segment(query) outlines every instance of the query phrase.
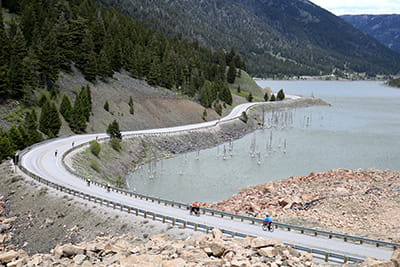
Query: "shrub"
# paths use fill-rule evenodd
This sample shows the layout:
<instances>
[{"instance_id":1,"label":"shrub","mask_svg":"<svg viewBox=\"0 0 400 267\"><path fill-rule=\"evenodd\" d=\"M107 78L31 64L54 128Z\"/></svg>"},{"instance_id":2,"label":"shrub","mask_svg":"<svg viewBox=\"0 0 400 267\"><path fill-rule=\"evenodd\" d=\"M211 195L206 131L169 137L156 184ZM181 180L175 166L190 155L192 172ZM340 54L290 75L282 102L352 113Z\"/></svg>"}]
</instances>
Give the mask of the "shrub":
<instances>
[{"instance_id":1,"label":"shrub","mask_svg":"<svg viewBox=\"0 0 400 267\"><path fill-rule=\"evenodd\" d=\"M90 141L90 149L91 153L97 157L98 157L99 154L101 150L101 146L100 145L97 141L93 140L94 141Z\"/></svg>"},{"instance_id":2,"label":"shrub","mask_svg":"<svg viewBox=\"0 0 400 267\"><path fill-rule=\"evenodd\" d=\"M207 111L205 108L203 111L202 117L203 121L206 121L207 119L207 114L208 116Z\"/></svg>"},{"instance_id":3,"label":"shrub","mask_svg":"<svg viewBox=\"0 0 400 267\"><path fill-rule=\"evenodd\" d=\"M99 173L101 169L100 165L96 159L94 158L90 160L90 167L94 170Z\"/></svg>"},{"instance_id":4,"label":"shrub","mask_svg":"<svg viewBox=\"0 0 400 267\"><path fill-rule=\"evenodd\" d=\"M270 98L270 101L276 101L275 95L273 93Z\"/></svg>"},{"instance_id":5,"label":"shrub","mask_svg":"<svg viewBox=\"0 0 400 267\"><path fill-rule=\"evenodd\" d=\"M119 152L122 148L121 149L120 139L116 138L111 138L110 140L110 144L113 149Z\"/></svg>"},{"instance_id":6,"label":"shrub","mask_svg":"<svg viewBox=\"0 0 400 267\"><path fill-rule=\"evenodd\" d=\"M108 112L109 112L109 104L107 100L104 105L104 109Z\"/></svg>"},{"instance_id":7,"label":"shrub","mask_svg":"<svg viewBox=\"0 0 400 267\"><path fill-rule=\"evenodd\" d=\"M247 123L248 119L248 117L245 111L243 111L241 116L240 119L241 120L245 123Z\"/></svg>"}]
</instances>

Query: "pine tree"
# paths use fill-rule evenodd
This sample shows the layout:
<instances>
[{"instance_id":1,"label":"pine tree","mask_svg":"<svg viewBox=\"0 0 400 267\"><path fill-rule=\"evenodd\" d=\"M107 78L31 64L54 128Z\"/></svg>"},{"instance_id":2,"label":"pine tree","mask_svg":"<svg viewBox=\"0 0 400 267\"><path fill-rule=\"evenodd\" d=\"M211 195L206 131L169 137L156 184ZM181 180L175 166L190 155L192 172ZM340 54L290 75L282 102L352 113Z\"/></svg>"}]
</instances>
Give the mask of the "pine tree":
<instances>
[{"instance_id":1,"label":"pine tree","mask_svg":"<svg viewBox=\"0 0 400 267\"><path fill-rule=\"evenodd\" d=\"M42 136L37 130L38 125L37 121L37 117L36 113L34 109L32 109L30 113L29 111L26 115L24 125L27 131L28 137L28 144L26 145L31 145L38 142L42 141Z\"/></svg>"},{"instance_id":2,"label":"pine tree","mask_svg":"<svg viewBox=\"0 0 400 267\"><path fill-rule=\"evenodd\" d=\"M100 52L97 63L98 69L98 75L104 80L109 77L112 77L113 73L113 71L111 67L111 61L104 47Z\"/></svg>"},{"instance_id":3,"label":"pine tree","mask_svg":"<svg viewBox=\"0 0 400 267\"><path fill-rule=\"evenodd\" d=\"M265 92L264 96L264 100L267 102L269 99L269 97L268 92Z\"/></svg>"},{"instance_id":4,"label":"pine tree","mask_svg":"<svg viewBox=\"0 0 400 267\"><path fill-rule=\"evenodd\" d=\"M61 120L60 120L58 111L54 102L48 101L43 105L40 116L39 123L39 127L40 131L47 135L49 137L56 137L60 129L61 125Z\"/></svg>"},{"instance_id":5,"label":"pine tree","mask_svg":"<svg viewBox=\"0 0 400 267\"><path fill-rule=\"evenodd\" d=\"M6 134L2 133L0 133L0 161L7 158L7 157L11 157L14 153L14 150L11 142L9 138Z\"/></svg>"},{"instance_id":6,"label":"pine tree","mask_svg":"<svg viewBox=\"0 0 400 267\"><path fill-rule=\"evenodd\" d=\"M122 139L122 137L121 133L119 129L119 125L117 121L115 120L111 123L110 123L108 127L106 132L110 135L110 138L114 139L112 138Z\"/></svg>"},{"instance_id":7,"label":"pine tree","mask_svg":"<svg viewBox=\"0 0 400 267\"><path fill-rule=\"evenodd\" d=\"M94 44L92 35L90 31L86 29L84 36L84 37L80 46L80 56L77 65L82 71L82 72L87 80L93 82L95 81L97 72L97 60L96 58L97 56L94 50Z\"/></svg>"},{"instance_id":8,"label":"pine tree","mask_svg":"<svg viewBox=\"0 0 400 267\"><path fill-rule=\"evenodd\" d=\"M23 148L24 148L24 142L23 138L20 133L17 127L13 126L12 126L8 132L8 137L12 144L11 143L13 150L19 150Z\"/></svg>"},{"instance_id":9,"label":"pine tree","mask_svg":"<svg viewBox=\"0 0 400 267\"><path fill-rule=\"evenodd\" d=\"M233 83L235 82L236 74L236 68L233 61L230 62L232 63L230 63L227 75L227 79L228 83L234 84Z\"/></svg>"},{"instance_id":10,"label":"pine tree","mask_svg":"<svg viewBox=\"0 0 400 267\"><path fill-rule=\"evenodd\" d=\"M57 43L56 35L53 29L47 35L36 47L36 54L38 62L38 70L41 84L46 88L51 88L54 84L58 77L60 69L60 60L59 49Z\"/></svg>"},{"instance_id":11,"label":"pine tree","mask_svg":"<svg viewBox=\"0 0 400 267\"><path fill-rule=\"evenodd\" d=\"M68 123L71 121L72 111L72 105L69 97L65 94L64 94L62 98L62 101L60 105L60 112L61 114Z\"/></svg>"},{"instance_id":12,"label":"pine tree","mask_svg":"<svg viewBox=\"0 0 400 267\"><path fill-rule=\"evenodd\" d=\"M25 58L27 57L27 52L26 43L24 37L20 28L18 28L12 42L10 62L8 74L8 84L9 96L17 98L21 98L25 93L26 87L25 89L26 84L30 79L30 71L27 66L25 62Z\"/></svg>"},{"instance_id":13,"label":"pine tree","mask_svg":"<svg viewBox=\"0 0 400 267\"><path fill-rule=\"evenodd\" d=\"M8 79L9 57L9 50L10 42L5 29L4 27L3 18L2 12L0 12L0 98L5 98L8 94Z\"/></svg>"},{"instance_id":14,"label":"pine tree","mask_svg":"<svg viewBox=\"0 0 400 267\"><path fill-rule=\"evenodd\" d=\"M276 101L276 98L274 94L271 94L270 101Z\"/></svg>"},{"instance_id":15,"label":"pine tree","mask_svg":"<svg viewBox=\"0 0 400 267\"><path fill-rule=\"evenodd\" d=\"M253 96L251 92L250 92L247 97L247 101L250 102L254 101L253 100Z\"/></svg>"},{"instance_id":16,"label":"pine tree","mask_svg":"<svg viewBox=\"0 0 400 267\"><path fill-rule=\"evenodd\" d=\"M280 101L284 100L285 99L285 95L283 91L283 89L280 89L277 94L277 100Z\"/></svg>"}]
</instances>

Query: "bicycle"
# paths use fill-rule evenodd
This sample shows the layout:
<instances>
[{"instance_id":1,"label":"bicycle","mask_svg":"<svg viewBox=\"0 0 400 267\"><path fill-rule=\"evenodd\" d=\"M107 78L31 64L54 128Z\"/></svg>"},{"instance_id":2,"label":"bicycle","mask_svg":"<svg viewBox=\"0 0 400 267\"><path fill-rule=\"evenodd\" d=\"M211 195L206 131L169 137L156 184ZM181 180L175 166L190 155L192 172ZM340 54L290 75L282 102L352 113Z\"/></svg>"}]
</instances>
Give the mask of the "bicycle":
<instances>
[{"instance_id":1,"label":"bicycle","mask_svg":"<svg viewBox=\"0 0 400 267\"><path fill-rule=\"evenodd\" d=\"M263 231L265 231L274 232L274 228L272 224L273 223L263 223L262 226Z\"/></svg>"}]
</instances>

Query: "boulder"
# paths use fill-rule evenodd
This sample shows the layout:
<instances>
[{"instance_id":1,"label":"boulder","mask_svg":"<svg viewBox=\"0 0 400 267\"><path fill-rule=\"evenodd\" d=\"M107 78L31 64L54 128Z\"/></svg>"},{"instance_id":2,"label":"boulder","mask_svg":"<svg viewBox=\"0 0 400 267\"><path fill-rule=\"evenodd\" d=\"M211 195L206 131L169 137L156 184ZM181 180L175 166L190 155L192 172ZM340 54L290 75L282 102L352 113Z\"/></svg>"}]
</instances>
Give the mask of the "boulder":
<instances>
[{"instance_id":1,"label":"boulder","mask_svg":"<svg viewBox=\"0 0 400 267\"><path fill-rule=\"evenodd\" d=\"M7 267L21 267L26 265L28 259L27 257L23 257L25 258L18 259L7 264Z\"/></svg>"},{"instance_id":2,"label":"boulder","mask_svg":"<svg viewBox=\"0 0 400 267\"><path fill-rule=\"evenodd\" d=\"M53 252L53 255L58 258L65 257L72 257L76 255L83 254L84 254L84 249L80 247L70 244L64 244L66 245L58 246L57 245Z\"/></svg>"},{"instance_id":3,"label":"boulder","mask_svg":"<svg viewBox=\"0 0 400 267\"><path fill-rule=\"evenodd\" d=\"M278 246L282 246L284 244L281 242L269 239L261 238L254 238L251 242L251 247L256 249L264 247Z\"/></svg>"},{"instance_id":4,"label":"boulder","mask_svg":"<svg viewBox=\"0 0 400 267\"><path fill-rule=\"evenodd\" d=\"M73 260L76 265L80 265L86 260L87 256L82 254L78 254L80 255L76 255L73 259Z\"/></svg>"},{"instance_id":5,"label":"boulder","mask_svg":"<svg viewBox=\"0 0 400 267\"><path fill-rule=\"evenodd\" d=\"M275 257L278 255L279 255L279 251L274 247L263 247L258 250L258 253L262 256L270 258Z\"/></svg>"},{"instance_id":6,"label":"boulder","mask_svg":"<svg viewBox=\"0 0 400 267\"><path fill-rule=\"evenodd\" d=\"M16 251L12 250L9 251L0 253L0 263L5 264L9 263L13 261L19 257L20 253Z\"/></svg>"},{"instance_id":7,"label":"boulder","mask_svg":"<svg viewBox=\"0 0 400 267\"><path fill-rule=\"evenodd\" d=\"M209 246L212 252L212 255L216 257L221 257L225 251L226 249L224 245L225 244L223 244L219 242L214 242L209 245L211 246Z\"/></svg>"},{"instance_id":8,"label":"boulder","mask_svg":"<svg viewBox=\"0 0 400 267\"><path fill-rule=\"evenodd\" d=\"M396 267L400 267L400 249L398 246L394 251L391 257L391 261L393 262Z\"/></svg>"},{"instance_id":9,"label":"boulder","mask_svg":"<svg viewBox=\"0 0 400 267\"><path fill-rule=\"evenodd\" d=\"M164 233L162 234L154 235L150 237L150 240L158 242L161 241L166 241L170 238L169 237L168 233Z\"/></svg>"},{"instance_id":10,"label":"boulder","mask_svg":"<svg viewBox=\"0 0 400 267\"><path fill-rule=\"evenodd\" d=\"M162 261L162 257L159 255L131 255L129 256L120 258L120 266L123 267L141 266L150 267L157 267L161 265Z\"/></svg>"},{"instance_id":11,"label":"boulder","mask_svg":"<svg viewBox=\"0 0 400 267\"><path fill-rule=\"evenodd\" d=\"M212 231L213 238L216 239L223 239L223 235L222 231L216 228L215 227Z\"/></svg>"},{"instance_id":12,"label":"boulder","mask_svg":"<svg viewBox=\"0 0 400 267\"><path fill-rule=\"evenodd\" d=\"M166 260L162 262L162 267L182 267L186 266L186 262L182 259L178 258L180 259Z\"/></svg>"}]
</instances>

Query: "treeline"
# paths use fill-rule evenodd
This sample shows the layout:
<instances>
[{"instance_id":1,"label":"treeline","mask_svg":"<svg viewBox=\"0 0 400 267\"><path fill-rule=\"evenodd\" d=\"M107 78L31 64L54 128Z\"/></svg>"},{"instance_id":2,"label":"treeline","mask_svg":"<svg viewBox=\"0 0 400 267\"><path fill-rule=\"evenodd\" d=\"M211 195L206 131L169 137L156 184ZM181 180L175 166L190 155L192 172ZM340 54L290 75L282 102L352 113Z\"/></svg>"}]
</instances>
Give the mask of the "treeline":
<instances>
[{"instance_id":1,"label":"treeline","mask_svg":"<svg viewBox=\"0 0 400 267\"><path fill-rule=\"evenodd\" d=\"M130 17L121 14L114 9L97 6L94 0L3 0L1 4L13 15L5 21L0 11L0 100L15 99L22 101L27 111L25 122L14 126L7 132L0 129L0 160L23 148L41 140L57 136L61 126L61 114L75 133L84 133L90 116L91 104L90 88L83 88L73 101L66 95L61 96L56 85L60 72L71 72L74 65L81 71L86 79L94 83L99 79L106 81L116 72L127 69L133 77L145 80L152 85L165 87L197 99L207 107L217 103L219 109L221 104L232 104L232 97L227 85L228 80L233 83L238 68L245 69L244 60L233 50L226 52L222 50L212 51L188 39L168 38L145 27ZM41 95L38 90L45 90ZM212 91L208 89L211 83ZM130 112L133 114L133 104Z\"/></svg>"},{"instance_id":2,"label":"treeline","mask_svg":"<svg viewBox=\"0 0 400 267\"><path fill-rule=\"evenodd\" d=\"M0 161L8 157L13 156L16 151L21 150L28 146L44 140L44 137L52 138L58 136L62 123L61 116L65 119L72 131L76 133L80 133L85 132L92 108L91 94L89 86L83 86L77 95L73 104L68 96L64 94L59 105L59 96L53 93L43 92L37 104L26 110L24 121L17 126L13 125L7 133L0 128ZM37 110L40 110L39 117Z\"/></svg>"},{"instance_id":3,"label":"treeline","mask_svg":"<svg viewBox=\"0 0 400 267\"><path fill-rule=\"evenodd\" d=\"M227 82L226 71L227 67L233 64L238 68L245 68L244 62L239 55L225 52L221 50L212 51L201 46L196 42L184 39L170 38L165 37L146 28L130 17L123 15L111 8L98 7L94 0L39 0L35 1L25 0L3 0L4 6L19 15L17 19L9 23L7 28L1 23L0 28L0 93L0 97L22 98L34 87L53 88L60 71L70 71L72 63L81 70L87 80L95 82L97 78L106 79L122 69L129 71L133 77L146 80L149 84L161 86L179 91L190 96L195 97L206 80ZM4 19L0 17L0 22Z\"/></svg>"}]
</instances>

